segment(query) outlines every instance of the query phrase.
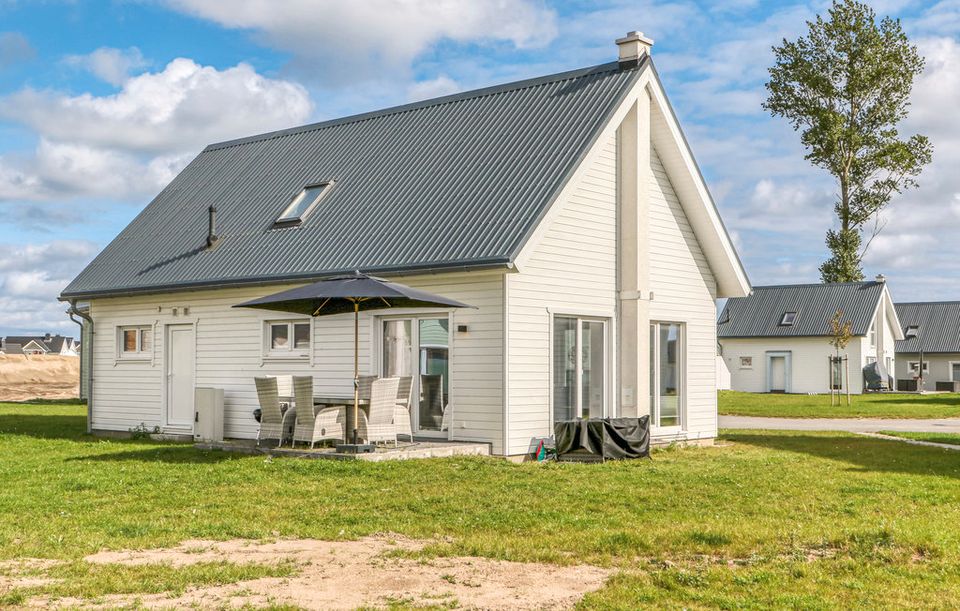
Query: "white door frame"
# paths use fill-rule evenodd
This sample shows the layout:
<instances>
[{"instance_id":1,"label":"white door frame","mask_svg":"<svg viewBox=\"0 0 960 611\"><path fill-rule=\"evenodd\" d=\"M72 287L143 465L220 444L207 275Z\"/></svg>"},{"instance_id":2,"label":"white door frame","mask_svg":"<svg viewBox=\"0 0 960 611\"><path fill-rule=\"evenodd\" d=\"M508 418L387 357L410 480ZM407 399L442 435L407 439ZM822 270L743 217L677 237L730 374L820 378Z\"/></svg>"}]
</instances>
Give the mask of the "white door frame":
<instances>
[{"instance_id":1,"label":"white door frame","mask_svg":"<svg viewBox=\"0 0 960 611\"><path fill-rule=\"evenodd\" d=\"M677 364L677 387L679 395L678 408L678 416L679 424L672 426L660 426L660 403L659 394L656 390L659 386L659 380L652 384L650 390L650 428L652 433L656 435L680 435L686 430L687 418L687 323L683 321L659 320L650 320L648 334L656 324L658 331L660 325L679 325ZM660 347L660 333L651 333L651 342L650 347L651 355L649 366L651 374L659 374L659 366L655 361L654 355L659 355Z\"/></svg>"},{"instance_id":2,"label":"white door frame","mask_svg":"<svg viewBox=\"0 0 960 611\"><path fill-rule=\"evenodd\" d=\"M583 418L582 391L580 385L582 381L582 322L599 322L603 324L604 349L603 354L604 381L603 394L603 407L604 417L614 417L615 407L612 398L614 359L613 337L614 317L612 313L599 312L579 313L575 310L553 309L548 307L547 312L549 318L548 333L548 406L551 431L555 420L554 407L554 334L556 317L570 318L576 320L576 341L577 353L575 363L577 388L575 394L575 418Z\"/></svg>"},{"instance_id":3,"label":"white door frame","mask_svg":"<svg viewBox=\"0 0 960 611\"><path fill-rule=\"evenodd\" d=\"M411 324L411 374L413 378L411 386L411 400L410 409L411 425L415 436L452 439L454 407L455 402L454 369L454 325L452 312L443 310L428 311L378 315L373 317L375 330L373 337L376 344L372 353L375 357L371 359L373 366L371 375L382 376L383 354L383 322L391 320L409 320ZM446 319L448 324L448 337L447 384L449 388L447 410L451 410L447 431L424 430L420 429L419 416L420 376L420 336L419 320Z\"/></svg>"},{"instance_id":4,"label":"white door frame","mask_svg":"<svg viewBox=\"0 0 960 611\"><path fill-rule=\"evenodd\" d=\"M765 364L766 392L772 392L772 362L773 358L784 358L784 393L788 394L792 392L792 351L767 351L765 355Z\"/></svg>"},{"instance_id":5,"label":"white door frame","mask_svg":"<svg viewBox=\"0 0 960 611\"><path fill-rule=\"evenodd\" d=\"M196 386L197 353L196 338L196 325L192 322L164 323L164 346L162 395L163 396L161 420L163 429L179 432L188 430L193 432L193 421L191 417L188 429L176 424L169 424L170 399L171 351L170 333L172 329L178 327L189 328L192 334L192 348L194 356L192 375L194 390Z\"/></svg>"}]
</instances>

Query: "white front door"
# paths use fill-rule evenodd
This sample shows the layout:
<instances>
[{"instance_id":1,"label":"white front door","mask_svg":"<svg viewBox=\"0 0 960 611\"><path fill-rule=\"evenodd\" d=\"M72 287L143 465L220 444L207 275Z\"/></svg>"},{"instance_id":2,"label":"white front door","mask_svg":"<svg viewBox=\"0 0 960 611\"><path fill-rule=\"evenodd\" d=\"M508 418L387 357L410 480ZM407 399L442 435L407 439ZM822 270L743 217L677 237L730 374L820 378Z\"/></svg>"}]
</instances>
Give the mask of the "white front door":
<instances>
[{"instance_id":1,"label":"white front door","mask_svg":"<svg viewBox=\"0 0 960 611\"><path fill-rule=\"evenodd\" d=\"M194 375L195 353L194 331L192 325L167 325L165 369L166 373L166 403L165 424L167 428L192 430L194 415Z\"/></svg>"},{"instance_id":2,"label":"white front door","mask_svg":"<svg viewBox=\"0 0 960 611\"><path fill-rule=\"evenodd\" d=\"M772 356L769 361L771 370L770 373L770 392L786 392L786 358L782 356Z\"/></svg>"}]
</instances>

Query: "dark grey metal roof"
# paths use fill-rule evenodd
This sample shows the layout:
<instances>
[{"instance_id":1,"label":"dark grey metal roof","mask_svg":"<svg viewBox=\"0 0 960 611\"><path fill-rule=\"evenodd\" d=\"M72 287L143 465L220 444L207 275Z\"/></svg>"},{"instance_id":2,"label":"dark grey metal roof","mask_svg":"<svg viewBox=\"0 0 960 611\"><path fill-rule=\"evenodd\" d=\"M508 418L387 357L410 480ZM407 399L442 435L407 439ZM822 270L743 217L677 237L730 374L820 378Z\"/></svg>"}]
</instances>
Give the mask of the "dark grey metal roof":
<instances>
[{"instance_id":1,"label":"dark grey metal roof","mask_svg":"<svg viewBox=\"0 0 960 611\"><path fill-rule=\"evenodd\" d=\"M919 333L917 338L896 341L896 352L915 353L922 350L927 353L960 353L960 302L926 302L896 303L895 307L901 324L905 331L908 326L919 326Z\"/></svg>"},{"instance_id":2,"label":"dark grey metal roof","mask_svg":"<svg viewBox=\"0 0 960 611\"><path fill-rule=\"evenodd\" d=\"M62 293L62 298L323 277L356 269L377 273L503 265L512 261L646 66L624 71L610 64L474 91L352 117L211 145L187 166ZM278 215L305 185L334 180L333 188L300 227L271 229ZM217 206L219 245L205 250L208 206Z\"/></svg>"},{"instance_id":3,"label":"dark grey metal roof","mask_svg":"<svg viewBox=\"0 0 960 611\"><path fill-rule=\"evenodd\" d=\"M842 283L762 286L754 287L753 293L747 297L729 299L718 321L718 338L778 337L811 337L832 335L830 321L838 310L843 310L843 321L851 321L853 335L867 335L885 285L878 282L862 282L858 283ZM780 323L785 312L797 312L794 325L783 327Z\"/></svg>"}]
</instances>

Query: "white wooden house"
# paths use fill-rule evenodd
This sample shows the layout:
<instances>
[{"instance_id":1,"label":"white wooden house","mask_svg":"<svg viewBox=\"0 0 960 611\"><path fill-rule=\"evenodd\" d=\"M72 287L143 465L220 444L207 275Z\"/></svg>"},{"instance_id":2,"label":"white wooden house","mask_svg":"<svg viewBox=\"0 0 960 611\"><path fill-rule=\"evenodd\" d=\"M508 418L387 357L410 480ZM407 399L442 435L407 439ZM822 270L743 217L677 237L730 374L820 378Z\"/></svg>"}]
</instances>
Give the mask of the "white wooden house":
<instances>
[{"instance_id":1,"label":"white wooden house","mask_svg":"<svg viewBox=\"0 0 960 611\"><path fill-rule=\"evenodd\" d=\"M749 283L654 69L648 39L633 32L619 41L617 62L208 146L63 292L62 300L88 303L93 336L82 344L93 356L87 369L92 429L124 431L141 423L173 432L190 432L193 417L192 388L207 385L225 389L226 435L245 439L256 435L254 377L267 374L312 374L319 394L349 396L352 386L352 327L350 315L312 319L230 307L235 304L313 280L358 269L473 304L477 310L384 311L361 315L360 363L371 374L443 373L453 425L444 431L414 404L413 423L418 435L488 442L496 455L523 455L551 432L555 418L649 414L658 439L709 440L717 434L715 298L747 295Z\"/></svg>"},{"instance_id":2,"label":"white wooden house","mask_svg":"<svg viewBox=\"0 0 960 611\"><path fill-rule=\"evenodd\" d=\"M895 342L904 338L888 287L882 276L871 282L760 286L754 288L751 296L728 300L718 320L718 333L721 356L730 372L730 389L749 392L826 393L834 386L846 386L841 379L849 372L849 387L852 393L861 393L864 387L863 367L874 362L880 362L888 376L888 385L892 387L896 356ZM833 335L831 320L838 311L842 312L841 322L851 324L852 339L840 353L847 361L839 367L829 361L837 353L830 341Z\"/></svg>"}]
</instances>

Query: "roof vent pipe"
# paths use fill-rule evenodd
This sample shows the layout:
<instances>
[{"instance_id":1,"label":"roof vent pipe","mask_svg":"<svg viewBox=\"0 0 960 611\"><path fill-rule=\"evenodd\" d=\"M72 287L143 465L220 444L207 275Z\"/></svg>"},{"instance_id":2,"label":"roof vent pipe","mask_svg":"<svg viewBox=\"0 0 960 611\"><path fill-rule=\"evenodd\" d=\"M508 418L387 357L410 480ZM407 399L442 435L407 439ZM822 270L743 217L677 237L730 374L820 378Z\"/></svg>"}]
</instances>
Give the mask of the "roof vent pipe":
<instances>
[{"instance_id":1,"label":"roof vent pipe","mask_svg":"<svg viewBox=\"0 0 960 611\"><path fill-rule=\"evenodd\" d=\"M220 239L216 234L216 216L217 210L215 206L210 206L208 210L209 214L208 221L208 235L206 241L207 248L211 249L216 246Z\"/></svg>"},{"instance_id":2,"label":"roof vent pipe","mask_svg":"<svg viewBox=\"0 0 960 611\"><path fill-rule=\"evenodd\" d=\"M652 45L654 41L638 31L631 31L624 37L620 38L615 41L618 47L618 63L620 69L629 69L637 67L642 61L644 57L650 55Z\"/></svg>"}]
</instances>

